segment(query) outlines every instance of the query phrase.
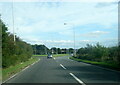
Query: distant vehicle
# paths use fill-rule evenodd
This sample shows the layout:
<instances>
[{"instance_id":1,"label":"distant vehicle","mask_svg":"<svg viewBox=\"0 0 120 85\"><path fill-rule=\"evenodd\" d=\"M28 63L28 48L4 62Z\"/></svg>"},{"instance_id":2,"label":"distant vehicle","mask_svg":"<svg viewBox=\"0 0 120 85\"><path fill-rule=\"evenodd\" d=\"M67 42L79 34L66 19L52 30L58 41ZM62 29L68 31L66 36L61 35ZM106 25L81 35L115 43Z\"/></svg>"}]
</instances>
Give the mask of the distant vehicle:
<instances>
[{"instance_id":1,"label":"distant vehicle","mask_svg":"<svg viewBox=\"0 0 120 85\"><path fill-rule=\"evenodd\" d=\"M71 56L74 56L72 53Z\"/></svg>"},{"instance_id":2,"label":"distant vehicle","mask_svg":"<svg viewBox=\"0 0 120 85\"><path fill-rule=\"evenodd\" d=\"M52 55L50 54L48 54L47 58L52 58Z\"/></svg>"}]
</instances>

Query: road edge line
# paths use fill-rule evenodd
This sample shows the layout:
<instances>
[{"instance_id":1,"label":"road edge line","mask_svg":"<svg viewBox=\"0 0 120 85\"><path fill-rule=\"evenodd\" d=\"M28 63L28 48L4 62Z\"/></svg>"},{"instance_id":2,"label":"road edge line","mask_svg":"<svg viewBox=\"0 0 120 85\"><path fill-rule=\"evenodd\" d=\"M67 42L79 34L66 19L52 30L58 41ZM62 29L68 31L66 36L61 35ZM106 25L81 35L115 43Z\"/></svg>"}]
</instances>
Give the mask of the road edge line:
<instances>
[{"instance_id":1,"label":"road edge line","mask_svg":"<svg viewBox=\"0 0 120 85\"><path fill-rule=\"evenodd\" d=\"M119 71L112 69L104 67L97 65L84 62L80 61L80 63L83 63L87 65L91 65L96 67L99 68L106 70L115 72L120 73ZM79 61L71 59L72 60L78 62L79 62Z\"/></svg>"},{"instance_id":2,"label":"road edge line","mask_svg":"<svg viewBox=\"0 0 120 85\"><path fill-rule=\"evenodd\" d=\"M4 83L8 81L16 76L21 72L22 72L28 68L33 65L39 61L41 60L39 58L39 60L28 66L23 69L19 72L13 75L6 80L1 83Z\"/></svg>"}]
</instances>

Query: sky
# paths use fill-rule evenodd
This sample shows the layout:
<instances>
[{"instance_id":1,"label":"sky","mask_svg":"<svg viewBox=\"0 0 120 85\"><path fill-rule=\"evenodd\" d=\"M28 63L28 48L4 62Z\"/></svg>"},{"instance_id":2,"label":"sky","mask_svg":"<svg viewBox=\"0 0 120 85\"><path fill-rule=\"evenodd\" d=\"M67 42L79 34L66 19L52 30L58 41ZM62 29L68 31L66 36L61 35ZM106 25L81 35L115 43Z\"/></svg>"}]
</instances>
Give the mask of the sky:
<instances>
[{"instance_id":1,"label":"sky","mask_svg":"<svg viewBox=\"0 0 120 85\"><path fill-rule=\"evenodd\" d=\"M11 1L7 2L1 1L0 4L0 11L1 17L3 21L7 26L9 32L13 33L13 25L15 29L15 31L16 35L20 37L23 40L31 44L43 44L50 48L52 47L69 48L74 46L74 40L75 38L75 47L77 48L84 47L87 45L85 44L90 44L95 45L98 41L101 45L108 46L114 46L118 44L118 2L113 0L113 1L108 2L102 1L95 1L91 2L85 1L87 2L74 1L70 2L70 1L55 1L49 2L51 1L46 2L38 1L30 1L26 2L22 1L18 2L13 2L13 10L12 8L12 3ZM12 11L13 11L14 17L12 17ZM13 19L14 21L14 25L13 24ZM74 33L75 33L75 37L74 38Z\"/></svg>"}]
</instances>

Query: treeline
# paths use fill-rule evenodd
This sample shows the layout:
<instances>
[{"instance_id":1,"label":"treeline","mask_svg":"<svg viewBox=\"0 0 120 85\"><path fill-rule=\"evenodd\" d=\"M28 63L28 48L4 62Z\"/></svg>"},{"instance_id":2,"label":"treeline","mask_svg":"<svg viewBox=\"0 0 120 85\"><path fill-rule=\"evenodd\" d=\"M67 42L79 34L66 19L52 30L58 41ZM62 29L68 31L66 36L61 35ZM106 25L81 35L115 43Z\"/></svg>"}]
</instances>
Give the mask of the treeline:
<instances>
[{"instance_id":1,"label":"treeline","mask_svg":"<svg viewBox=\"0 0 120 85\"><path fill-rule=\"evenodd\" d=\"M98 43L95 45L93 45L87 44L87 46L83 48L78 49L77 54L77 56L75 57L82 59L88 60L102 62L100 61L106 62L120 64L120 46L109 47L105 47L101 45Z\"/></svg>"},{"instance_id":2,"label":"treeline","mask_svg":"<svg viewBox=\"0 0 120 85\"><path fill-rule=\"evenodd\" d=\"M50 53L50 50L44 45L40 45L34 44L36 45L32 45L33 50L33 54L36 55L42 55Z\"/></svg>"},{"instance_id":3,"label":"treeline","mask_svg":"<svg viewBox=\"0 0 120 85\"><path fill-rule=\"evenodd\" d=\"M36 45L32 45L33 51L34 56L35 55L39 55L52 54L69 54L73 53L73 48L65 49L67 48L59 48L53 47L49 49L50 48L48 48L44 45L40 45L34 44Z\"/></svg>"},{"instance_id":4,"label":"treeline","mask_svg":"<svg viewBox=\"0 0 120 85\"><path fill-rule=\"evenodd\" d=\"M33 54L36 55L40 55L53 54L73 54L74 49L72 48L66 49L68 48L59 48L55 47L49 48L44 45L40 45L36 44L34 45L32 45L33 50Z\"/></svg>"},{"instance_id":5,"label":"treeline","mask_svg":"<svg viewBox=\"0 0 120 85\"><path fill-rule=\"evenodd\" d=\"M72 54L73 52L73 48L68 48L70 49L64 48L59 48L53 47L50 49L52 54Z\"/></svg>"},{"instance_id":6,"label":"treeline","mask_svg":"<svg viewBox=\"0 0 120 85\"><path fill-rule=\"evenodd\" d=\"M0 21L0 26L1 24L0 29L1 30L2 28L2 67L4 68L8 67L12 65L16 65L15 64L27 61L32 55L33 52L32 47L31 45L23 41L18 37L16 35L16 40L14 43L14 38L13 33L12 35L9 31L8 33L8 28L2 21L1 19Z\"/></svg>"}]
</instances>

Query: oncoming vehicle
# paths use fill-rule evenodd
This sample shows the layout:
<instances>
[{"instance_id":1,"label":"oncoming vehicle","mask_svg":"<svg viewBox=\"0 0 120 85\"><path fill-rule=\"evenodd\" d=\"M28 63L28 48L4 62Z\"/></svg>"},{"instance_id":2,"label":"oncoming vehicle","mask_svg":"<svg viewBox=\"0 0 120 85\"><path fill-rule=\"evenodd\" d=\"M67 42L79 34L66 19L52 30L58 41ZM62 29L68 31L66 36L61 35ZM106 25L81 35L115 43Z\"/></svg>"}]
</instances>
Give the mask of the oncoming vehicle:
<instances>
[{"instance_id":1,"label":"oncoming vehicle","mask_svg":"<svg viewBox=\"0 0 120 85\"><path fill-rule=\"evenodd\" d=\"M52 55L50 54L48 54L47 58L52 58Z\"/></svg>"},{"instance_id":2,"label":"oncoming vehicle","mask_svg":"<svg viewBox=\"0 0 120 85\"><path fill-rule=\"evenodd\" d=\"M74 56L72 53L71 56Z\"/></svg>"}]
</instances>

